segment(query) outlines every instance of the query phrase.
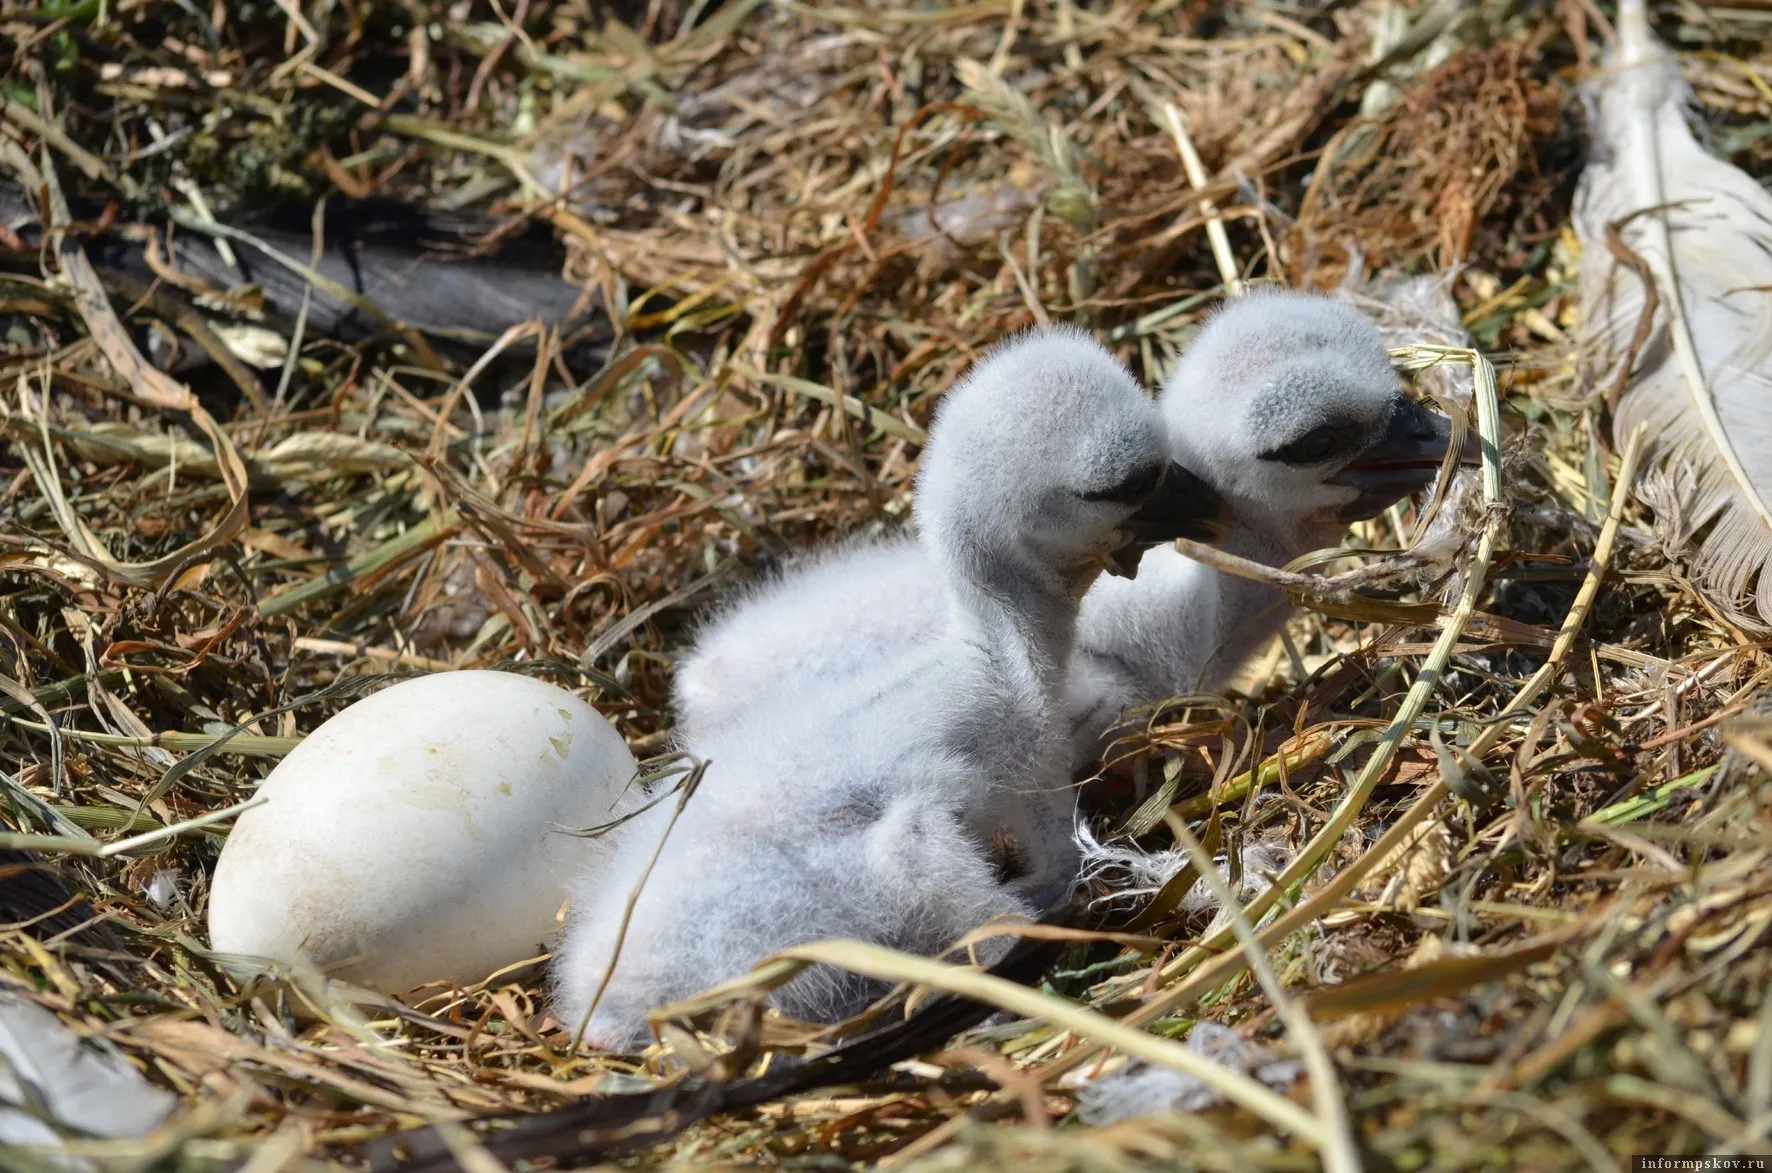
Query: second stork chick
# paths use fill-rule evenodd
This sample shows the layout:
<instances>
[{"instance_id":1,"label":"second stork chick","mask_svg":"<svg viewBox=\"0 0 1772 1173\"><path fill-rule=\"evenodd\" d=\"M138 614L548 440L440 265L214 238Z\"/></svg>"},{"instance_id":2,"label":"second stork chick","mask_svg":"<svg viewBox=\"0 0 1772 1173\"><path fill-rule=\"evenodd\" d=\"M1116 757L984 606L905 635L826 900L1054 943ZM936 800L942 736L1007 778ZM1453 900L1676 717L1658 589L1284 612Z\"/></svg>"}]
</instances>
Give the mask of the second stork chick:
<instances>
[{"instance_id":1,"label":"second stork chick","mask_svg":"<svg viewBox=\"0 0 1772 1173\"><path fill-rule=\"evenodd\" d=\"M1209 319L1166 378L1159 401L1168 425L1172 456L1219 490L1236 517L1222 548L1256 562L1277 568L1308 552L1334 545L1351 523L1375 517L1397 501L1434 483L1453 434L1450 420L1403 394L1378 331L1368 317L1338 299L1268 289L1227 304ZM1136 578L1102 580L1083 602L1068 688L1079 760L1093 758L1103 732L1125 708L1189 692L1218 689L1254 652L1277 636L1294 610L1276 587L1220 573L1166 546L1144 553Z\"/></svg>"},{"instance_id":2,"label":"second stork chick","mask_svg":"<svg viewBox=\"0 0 1772 1173\"><path fill-rule=\"evenodd\" d=\"M1084 334L1056 331L1022 337L996 351L948 395L935 421L917 485L918 548L931 573L925 604L929 633L845 672L778 673L725 721L689 723L681 747L709 764L698 788L672 824L675 803L661 803L625 827L612 855L585 877L555 965L556 1002L562 1020L604 1047L624 1047L646 1037L646 1010L738 975L775 950L829 937L852 937L923 954L937 953L994 916L1036 914L1067 891L1077 872L1069 730L1061 706L1079 601L1104 564L1141 539L1215 536L1223 505L1205 485L1170 463L1162 415L1123 366ZM776 992L775 1003L797 1017L831 1021L864 1008L873 988L849 975L814 968Z\"/></svg>"}]
</instances>

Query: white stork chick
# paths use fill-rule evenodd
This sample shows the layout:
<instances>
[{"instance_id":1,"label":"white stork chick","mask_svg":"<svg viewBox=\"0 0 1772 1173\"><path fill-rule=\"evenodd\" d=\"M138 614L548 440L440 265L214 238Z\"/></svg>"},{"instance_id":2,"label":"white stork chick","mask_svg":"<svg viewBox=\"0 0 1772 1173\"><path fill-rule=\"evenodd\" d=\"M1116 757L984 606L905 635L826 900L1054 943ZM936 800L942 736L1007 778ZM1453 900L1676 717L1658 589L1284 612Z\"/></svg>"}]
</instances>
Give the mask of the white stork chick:
<instances>
[{"instance_id":1,"label":"white stork chick","mask_svg":"<svg viewBox=\"0 0 1772 1173\"><path fill-rule=\"evenodd\" d=\"M862 544L838 545L789 564L781 574L733 601L703 628L693 648L678 660L673 685L679 739L694 740L743 717L755 704L772 705L780 690L815 681L831 687L876 670L881 663L942 633L947 597L939 570L925 546L912 536Z\"/></svg>"},{"instance_id":2,"label":"white stork chick","mask_svg":"<svg viewBox=\"0 0 1772 1173\"><path fill-rule=\"evenodd\" d=\"M1268 566L1282 566L1304 553L1334 544L1350 523L1376 516L1396 501L1433 483L1448 447L1451 422L1404 395L1377 330L1368 318L1338 300L1270 289L1228 304L1210 318L1169 375L1159 401L1169 428L1172 456L1220 491L1236 517L1223 549ZM1254 652L1277 635L1293 611L1281 590L1219 573L1168 548L1146 552L1135 579L1100 581L1084 601L1069 688L1080 761L1095 756L1101 733L1125 707L1218 686Z\"/></svg>"},{"instance_id":3,"label":"white stork chick","mask_svg":"<svg viewBox=\"0 0 1772 1173\"><path fill-rule=\"evenodd\" d=\"M1078 869L1068 727L1059 706L1080 598L1107 561L1140 537L1207 536L1222 507L1210 490L1170 463L1162 416L1124 367L1080 332L1055 331L1021 337L995 352L950 393L935 422L917 487L918 547L932 572L925 608L934 632L842 673L779 673L741 709L720 722L690 721L682 748L710 764L668 836L628 918L624 909L668 826L675 803L663 802L625 829L611 856L584 880L556 964L556 1002L562 1020L602 1047L625 1047L646 1037L645 1011L740 974L773 951L827 937L850 937L933 955L994 916L1032 915L1070 888ZM870 986L849 975L813 969L777 991L775 1004L798 1017L829 1021L861 1009ZM776 597L793 597L804 584L790 577Z\"/></svg>"},{"instance_id":4,"label":"white stork chick","mask_svg":"<svg viewBox=\"0 0 1772 1173\"><path fill-rule=\"evenodd\" d=\"M1227 548L1276 567L1336 540L1350 521L1368 517L1432 481L1450 426L1402 395L1378 332L1360 312L1327 297L1276 290L1255 293L1211 317L1168 379L1160 400L1174 457L1224 495L1234 517ZM718 728L773 700L791 680L817 680L832 687L941 632L943 583L923 544L904 539L833 553L764 587L710 625L677 667L675 687L680 726L693 734ZM1218 686L1253 652L1277 633L1292 612L1280 592L1208 569L1168 548L1145 553L1136 580L1101 580L1084 599L1065 695L1078 765L1098 754L1101 734L1126 707ZM1089 348L1078 336L1064 345Z\"/></svg>"}]
</instances>

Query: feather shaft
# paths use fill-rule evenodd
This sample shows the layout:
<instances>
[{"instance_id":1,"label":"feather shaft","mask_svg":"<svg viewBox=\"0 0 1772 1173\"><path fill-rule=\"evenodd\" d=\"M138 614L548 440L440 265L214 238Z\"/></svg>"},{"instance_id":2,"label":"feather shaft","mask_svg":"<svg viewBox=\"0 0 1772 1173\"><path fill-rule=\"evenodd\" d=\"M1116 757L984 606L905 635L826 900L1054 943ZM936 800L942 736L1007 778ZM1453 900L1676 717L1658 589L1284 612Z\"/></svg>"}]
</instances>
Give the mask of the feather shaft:
<instances>
[{"instance_id":1,"label":"feather shaft","mask_svg":"<svg viewBox=\"0 0 1772 1173\"><path fill-rule=\"evenodd\" d=\"M1719 415L1705 377L1684 306L1674 246L1666 208L1661 143L1654 111L1645 109L1631 121L1632 173L1638 185L1637 195L1647 215L1651 237L1657 247L1644 257L1657 279L1658 292L1667 309L1673 351L1691 399L1739 491L1767 527L1772 530L1772 513L1741 461ZM1652 68L1663 53L1648 25L1645 0L1620 0L1618 25L1623 69Z\"/></svg>"},{"instance_id":2,"label":"feather shaft","mask_svg":"<svg viewBox=\"0 0 1772 1173\"><path fill-rule=\"evenodd\" d=\"M1772 350L1772 196L1755 179L1706 151L1687 124L1687 96L1672 54L1650 31L1644 0L1623 0L1605 68L1590 82L1592 147L1577 193L1573 221L1583 245L1580 279L1589 380L1613 411L1615 439L1645 424L1649 441L1635 491L1652 512L1664 555L1690 566L1690 577L1718 613L1747 630L1772 630Z\"/></svg>"}]
</instances>

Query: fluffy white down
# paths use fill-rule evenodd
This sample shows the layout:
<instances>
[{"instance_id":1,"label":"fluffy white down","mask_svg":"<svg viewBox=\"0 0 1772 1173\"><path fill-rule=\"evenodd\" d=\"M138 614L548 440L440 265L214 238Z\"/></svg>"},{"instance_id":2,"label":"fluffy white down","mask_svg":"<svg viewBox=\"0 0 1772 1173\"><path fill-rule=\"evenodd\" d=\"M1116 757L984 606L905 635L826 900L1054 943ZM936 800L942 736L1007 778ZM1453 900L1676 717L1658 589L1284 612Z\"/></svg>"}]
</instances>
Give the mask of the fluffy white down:
<instances>
[{"instance_id":1,"label":"fluffy white down","mask_svg":"<svg viewBox=\"0 0 1772 1173\"><path fill-rule=\"evenodd\" d=\"M1086 1124L1105 1125L1128 1119L1171 1112L1202 1112L1222 1102L1221 1094L1199 1078L1180 1071L1133 1060L1080 1086L1077 1096L1077 1115ZM1265 1058L1229 1027L1207 1020L1195 1023L1185 1040L1187 1048L1239 1074L1249 1075L1274 1091L1283 1092L1303 1074L1303 1065L1298 1060Z\"/></svg>"},{"instance_id":2,"label":"fluffy white down","mask_svg":"<svg viewBox=\"0 0 1772 1173\"><path fill-rule=\"evenodd\" d=\"M1175 459L1213 485L1231 504L1235 518L1224 549L1274 567L1334 542L1347 528L1335 513L1355 496L1354 490L1328 482L1353 453L1323 465L1294 467L1263 456L1321 423L1341 427L1358 445L1380 437L1398 396L1398 380L1371 320L1334 298L1269 289L1228 304L1209 320L1169 374L1160 397ZM1096 752L1100 734L1124 708L1187 692L1215 689L1283 627L1292 610L1282 591L1210 570L1165 546L1145 554L1135 579L1101 580L1084 601L1071 695L1081 757Z\"/></svg>"},{"instance_id":3,"label":"fluffy white down","mask_svg":"<svg viewBox=\"0 0 1772 1173\"><path fill-rule=\"evenodd\" d=\"M694 648L678 662L673 682L679 737L690 741L723 728L756 705L771 706L779 688L810 682L835 686L864 676L903 649L927 643L940 634L947 600L940 577L925 548L913 538L836 546L789 566L786 574L737 599L705 627Z\"/></svg>"},{"instance_id":4,"label":"fluffy white down","mask_svg":"<svg viewBox=\"0 0 1772 1173\"><path fill-rule=\"evenodd\" d=\"M950 394L933 427L917 492L920 555L932 569L924 610L906 610L911 628L928 623L924 639L902 639L903 626L838 628L889 633L859 645L836 647L827 629L748 679L736 670L748 648L766 647L772 620L740 607L724 623L733 641L684 680L684 695L708 703L685 712L683 748L709 764L699 788L670 831L622 937L623 909L670 821L673 802L663 802L624 830L608 864L585 879L556 964L556 1010L571 1028L585 1018L607 971L611 978L588 1018L587 1039L606 1048L628 1046L646 1037L646 1010L738 975L775 950L824 937L852 937L933 954L993 916L1031 914L1066 890L1077 871L1068 735L1057 708L1080 595L1093 565L1119 543L1133 505L1084 498L1162 465L1166 450L1160 414L1120 363L1078 333L1024 336L995 352ZM815 969L778 991L776 1005L796 1016L827 1021L861 1009L871 992L860 980ZM784 581L770 601L800 600L799 619L842 588L840 564L830 562ZM848 556L875 569L911 547L891 546Z\"/></svg>"},{"instance_id":5,"label":"fluffy white down","mask_svg":"<svg viewBox=\"0 0 1772 1173\"><path fill-rule=\"evenodd\" d=\"M1333 298L1270 290L1229 305L1210 319L1167 380L1159 399L1174 456L1227 497L1235 516L1226 548L1272 566L1333 542L1346 527L1332 515L1352 491L1323 483L1331 469L1294 470L1257 459L1266 447L1329 418L1373 434L1381 430L1398 390L1383 343L1368 317ZM827 686L866 676L908 646L938 637L944 600L941 575L926 547L912 539L841 548L764 586L709 624L676 669L676 704L682 726L693 734L741 717L754 705L771 706L792 682L814 679ZM1077 765L1099 753L1103 731L1127 708L1186 692L1217 689L1253 652L1272 639L1292 612L1282 593L1210 570L1164 546L1144 554L1136 579L1101 579L1087 592L1080 613L1076 652L1067 664L1064 709ZM1093 346L1076 335L1069 346Z\"/></svg>"}]
</instances>

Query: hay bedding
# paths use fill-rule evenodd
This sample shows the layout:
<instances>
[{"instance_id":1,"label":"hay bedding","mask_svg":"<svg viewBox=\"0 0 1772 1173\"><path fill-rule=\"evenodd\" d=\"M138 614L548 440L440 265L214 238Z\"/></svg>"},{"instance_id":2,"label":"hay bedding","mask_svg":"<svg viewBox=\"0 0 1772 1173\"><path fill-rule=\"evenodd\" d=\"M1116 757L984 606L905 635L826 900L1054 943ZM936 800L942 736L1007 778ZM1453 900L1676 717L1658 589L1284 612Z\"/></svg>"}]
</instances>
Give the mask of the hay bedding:
<instances>
[{"instance_id":1,"label":"hay bedding","mask_svg":"<svg viewBox=\"0 0 1772 1173\"><path fill-rule=\"evenodd\" d=\"M1149 380L1219 289L1201 199L1214 201L1242 275L1321 285L1372 268L1467 264L1454 287L1467 328L1500 366L1507 441L1505 540L1426 713L1294 903L1341 884L1328 915L1280 940L1271 967L1335 1060L1349 1127L1370 1167L1597 1168L1631 1152L1765 1151L1772 1100L1772 903L1761 638L1714 615L1630 503L1605 564L1593 556L1619 467L1570 347L1574 261L1564 220L1579 153L1579 109L1570 94L1605 16L1591 5L1414 8L1012 3L898 9L769 3L592 5L179 5L124 1L7 9L6 153L100 210L70 241L177 216L180 231L329 192L484 213L459 249L490 256L527 222L550 223L609 340L588 351L543 328L469 345L383 328L355 338L305 331L296 361L160 375L140 352L253 320L253 290L109 289L71 255L15 237L0 284L5 425L0 771L11 848L39 847L85 904L25 900L0 931L0 982L118 1045L187 1109L155 1137L102 1150L101 1167L297 1169L360 1161L366 1143L399 1128L559 1105L737 1065L752 1045L739 1019L704 1016L640 1058L566 1054L531 967L360 1017L317 1010L311 988L239 988L203 957L205 880L233 808L292 741L385 674L501 664L580 690L644 753L665 746L669 665L700 608L772 561L831 536L900 525L923 427L941 390L993 338L1040 320L1080 320L1103 332ZM1037 1018L967 1033L892 1074L715 1118L626 1162L833 1168L888 1159L918 1169L1310 1168L1314 1150L1241 1108L1053 1129L1073 1105L1085 1035ZM1190 698L1136 717L1089 801L1151 848L1170 848L1169 805L1214 849L1302 848L1330 819L1436 637L1420 609L1346 600L1305 618L1232 700ZM1041 988L1124 1020L1160 1000L1159 1036L1209 1017L1260 1048L1296 1048L1263 988L1186 950L1209 929L1198 914L1146 912L1134 943L1073 946ZM1763 12L1683 6L1665 16L1720 153L1761 174L1772 151L1772 64ZM1502 721L1594 569L1604 580L1552 684ZM464 1168L494 1169L495 1135L445 1133ZM1204 158L1206 187L1187 182L1168 104ZM1474 550L1461 548L1438 589L1453 600ZM1393 546L1408 517L1375 522L1364 544Z\"/></svg>"}]
</instances>

